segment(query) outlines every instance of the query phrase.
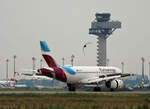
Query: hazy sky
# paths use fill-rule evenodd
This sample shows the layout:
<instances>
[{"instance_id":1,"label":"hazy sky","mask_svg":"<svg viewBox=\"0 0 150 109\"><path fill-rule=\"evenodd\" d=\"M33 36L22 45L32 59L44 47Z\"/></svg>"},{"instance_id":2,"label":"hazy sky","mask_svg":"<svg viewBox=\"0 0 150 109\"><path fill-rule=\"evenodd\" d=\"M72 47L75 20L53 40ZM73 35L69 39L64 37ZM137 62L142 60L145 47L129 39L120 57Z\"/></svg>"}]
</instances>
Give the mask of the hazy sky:
<instances>
[{"instance_id":1,"label":"hazy sky","mask_svg":"<svg viewBox=\"0 0 150 109\"><path fill-rule=\"evenodd\" d=\"M118 20L122 22L122 28L117 30L111 35L107 41L107 55L110 60L110 65L120 67L122 60L125 64L125 72L141 73L141 57L143 56L145 59L145 73L148 73L148 63L150 60L150 29L149 31L150 19L150 0L0 0L0 51L1 49L0 58L0 78L4 78L6 70L6 61L7 57L10 60L9 65L9 77L13 76L12 75L13 69L13 55L17 55L16 63L17 71L24 69L32 69L32 62L31 57L36 57L36 62L37 68L39 65L39 60L42 58L41 55L39 43L40 40L46 40L52 51L52 56L56 59L57 63L62 64L62 57L65 57L65 64L70 64L70 58L73 53L75 56L75 65L96 65L96 36L90 35L88 34L91 23L94 20L96 12L102 13L104 12L111 13L111 20ZM87 47L85 51L85 57L82 52L82 46L87 42L92 42L92 44Z\"/></svg>"}]
</instances>

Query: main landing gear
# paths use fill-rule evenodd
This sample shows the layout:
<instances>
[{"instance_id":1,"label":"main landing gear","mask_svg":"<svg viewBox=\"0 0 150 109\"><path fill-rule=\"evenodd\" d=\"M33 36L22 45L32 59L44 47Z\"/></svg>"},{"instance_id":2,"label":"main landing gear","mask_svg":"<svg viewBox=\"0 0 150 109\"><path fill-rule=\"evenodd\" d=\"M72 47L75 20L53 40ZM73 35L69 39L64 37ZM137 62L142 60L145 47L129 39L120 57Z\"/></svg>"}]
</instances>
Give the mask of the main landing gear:
<instances>
[{"instance_id":1,"label":"main landing gear","mask_svg":"<svg viewBox=\"0 0 150 109\"><path fill-rule=\"evenodd\" d=\"M94 87L93 91L97 92L101 91L101 88L99 87Z\"/></svg>"},{"instance_id":2,"label":"main landing gear","mask_svg":"<svg viewBox=\"0 0 150 109\"><path fill-rule=\"evenodd\" d=\"M73 84L67 84L69 92L70 91L75 91L76 89L75 85Z\"/></svg>"}]
</instances>

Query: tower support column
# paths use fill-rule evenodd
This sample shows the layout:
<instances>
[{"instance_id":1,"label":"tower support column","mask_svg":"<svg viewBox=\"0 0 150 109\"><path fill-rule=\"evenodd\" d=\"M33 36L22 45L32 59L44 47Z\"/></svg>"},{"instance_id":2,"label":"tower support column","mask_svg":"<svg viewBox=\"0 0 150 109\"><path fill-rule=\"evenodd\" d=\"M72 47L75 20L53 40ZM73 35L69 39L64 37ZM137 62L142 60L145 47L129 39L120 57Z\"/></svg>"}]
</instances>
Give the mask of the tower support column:
<instances>
[{"instance_id":1,"label":"tower support column","mask_svg":"<svg viewBox=\"0 0 150 109\"><path fill-rule=\"evenodd\" d=\"M106 66L106 61L107 57L106 52L106 38L104 37L97 37L98 41L97 42L98 45L96 46L98 47L97 50L98 51L97 54L97 60L98 58L97 62L97 66Z\"/></svg>"}]
</instances>

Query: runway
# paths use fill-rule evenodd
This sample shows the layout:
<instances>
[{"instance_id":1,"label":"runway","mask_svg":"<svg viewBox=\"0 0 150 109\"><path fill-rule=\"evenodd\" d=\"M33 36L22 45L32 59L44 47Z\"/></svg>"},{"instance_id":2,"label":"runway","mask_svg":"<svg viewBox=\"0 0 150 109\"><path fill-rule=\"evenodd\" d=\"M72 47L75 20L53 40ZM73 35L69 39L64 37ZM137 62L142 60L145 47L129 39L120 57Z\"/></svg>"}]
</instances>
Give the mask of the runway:
<instances>
[{"instance_id":1,"label":"runway","mask_svg":"<svg viewBox=\"0 0 150 109\"><path fill-rule=\"evenodd\" d=\"M84 94L150 94L150 91L116 91L110 92L106 91L108 92L102 92L104 91L100 92L86 91L78 91L72 92L60 90L58 91L59 90L53 91L55 90L51 91L52 90L48 91L34 90L5 90L7 91L3 90L5 91L0 91L0 94L57 94L55 93L60 94L72 93L81 94L79 93Z\"/></svg>"}]
</instances>

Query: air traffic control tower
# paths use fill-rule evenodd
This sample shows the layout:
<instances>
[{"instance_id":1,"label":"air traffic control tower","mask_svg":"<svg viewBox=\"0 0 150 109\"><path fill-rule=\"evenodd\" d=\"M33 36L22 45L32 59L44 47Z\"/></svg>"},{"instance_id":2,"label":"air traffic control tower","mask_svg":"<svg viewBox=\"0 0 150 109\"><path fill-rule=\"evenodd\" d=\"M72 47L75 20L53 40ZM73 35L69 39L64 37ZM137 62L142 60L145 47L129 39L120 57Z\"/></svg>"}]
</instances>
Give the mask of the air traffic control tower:
<instances>
[{"instance_id":1,"label":"air traffic control tower","mask_svg":"<svg viewBox=\"0 0 150 109\"><path fill-rule=\"evenodd\" d=\"M111 21L110 18L111 14L109 13L96 13L95 16L96 16L95 20L91 23L91 28L89 30L89 34L92 34L98 36L97 39L98 39L97 44L98 42L97 48L98 46L97 52L98 50L97 56L98 54L97 59L98 59L97 62L97 66L106 66L106 51L107 51L106 47L107 49L106 44L106 40L117 28L121 28L121 22L117 21Z\"/></svg>"}]
</instances>

